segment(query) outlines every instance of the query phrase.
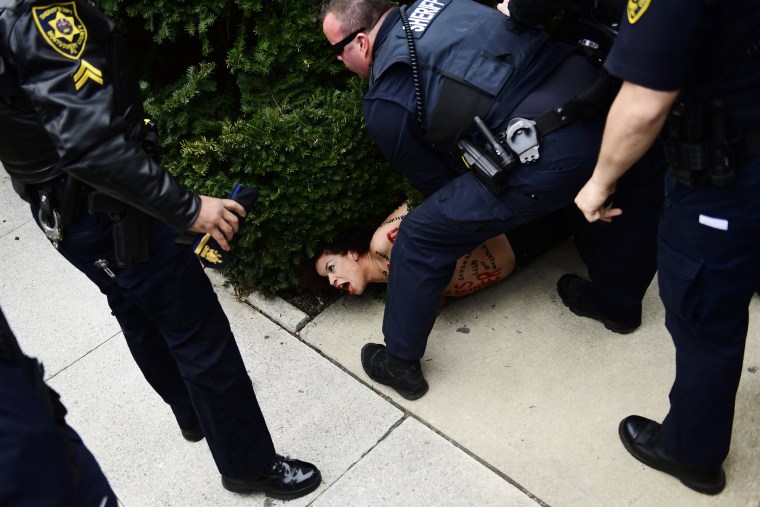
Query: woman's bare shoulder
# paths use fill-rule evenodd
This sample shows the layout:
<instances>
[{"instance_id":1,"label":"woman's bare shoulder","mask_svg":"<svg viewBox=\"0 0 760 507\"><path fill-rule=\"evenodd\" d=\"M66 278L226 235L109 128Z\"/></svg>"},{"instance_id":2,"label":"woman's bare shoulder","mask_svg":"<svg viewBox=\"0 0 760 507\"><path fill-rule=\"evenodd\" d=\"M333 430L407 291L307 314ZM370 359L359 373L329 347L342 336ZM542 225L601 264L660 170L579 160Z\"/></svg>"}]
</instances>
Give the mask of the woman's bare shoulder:
<instances>
[{"instance_id":1,"label":"woman's bare shoulder","mask_svg":"<svg viewBox=\"0 0 760 507\"><path fill-rule=\"evenodd\" d=\"M370 250L374 255L389 263L392 246L395 241L401 222L408 212L408 207L406 202L404 202L382 222L373 235L370 245Z\"/></svg>"}]
</instances>

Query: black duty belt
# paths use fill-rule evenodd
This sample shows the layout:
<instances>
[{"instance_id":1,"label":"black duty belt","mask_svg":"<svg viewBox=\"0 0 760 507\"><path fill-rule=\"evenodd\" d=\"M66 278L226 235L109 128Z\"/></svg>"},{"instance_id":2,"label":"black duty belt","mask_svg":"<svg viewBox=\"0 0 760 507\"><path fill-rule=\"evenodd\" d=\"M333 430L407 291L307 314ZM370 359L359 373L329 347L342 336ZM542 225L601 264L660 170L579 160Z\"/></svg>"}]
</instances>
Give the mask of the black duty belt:
<instances>
[{"instance_id":1,"label":"black duty belt","mask_svg":"<svg viewBox=\"0 0 760 507\"><path fill-rule=\"evenodd\" d=\"M572 99L542 114L531 120L519 117L511 118L505 128L496 136L499 141L510 148L519 158L521 162L525 163L537 160L541 137L557 130L576 121L587 121L607 110L612 102L619 88L620 81L608 75L604 74L597 79L592 86Z\"/></svg>"},{"instance_id":2,"label":"black duty belt","mask_svg":"<svg viewBox=\"0 0 760 507\"><path fill-rule=\"evenodd\" d=\"M546 135L562 127L579 120L586 121L595 117L602 112L607 110L611 104L619 88L619 81L606 74L597 79L592 86L566 103L556 107L540 115L534 119L537 128L541 135Z\"/></svg>"}]
</instances>

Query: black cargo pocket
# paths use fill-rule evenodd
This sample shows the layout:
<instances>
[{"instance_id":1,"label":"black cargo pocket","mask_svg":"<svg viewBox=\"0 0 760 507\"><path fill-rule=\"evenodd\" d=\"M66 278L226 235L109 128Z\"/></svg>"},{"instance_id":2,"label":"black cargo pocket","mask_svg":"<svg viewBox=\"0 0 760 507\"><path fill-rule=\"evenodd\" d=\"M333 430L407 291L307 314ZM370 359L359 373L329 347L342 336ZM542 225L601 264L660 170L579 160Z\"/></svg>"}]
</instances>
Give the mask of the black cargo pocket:
<instances>
[{"instance_id":1,"label":"black cargo pocket","mask_svg":"<svg viewBox=\"0 0 760 507\"><path fill-rule=\"evenodd\" d=\"M702 301L699 276L702 268L702 263L688 256L662 240L659 244L658 260L660 296L667 310L684 321L696 322L702 306Z\"/></svg>"}]
</instances>

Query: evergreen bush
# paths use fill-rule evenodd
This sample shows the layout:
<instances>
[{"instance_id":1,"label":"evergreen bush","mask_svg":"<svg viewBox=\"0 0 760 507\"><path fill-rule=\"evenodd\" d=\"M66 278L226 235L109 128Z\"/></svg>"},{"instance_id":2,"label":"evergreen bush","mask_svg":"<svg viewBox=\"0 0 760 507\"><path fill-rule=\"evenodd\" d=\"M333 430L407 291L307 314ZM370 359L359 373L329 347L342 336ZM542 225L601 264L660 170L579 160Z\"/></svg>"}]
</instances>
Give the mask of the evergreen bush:
<instances>
[{"instance_id":1,"label":"evergreen bush","mask_svg":"<svg viewBox=\"0 0 760 507\"><path fill-rule=\"evenodd\" d=\"M236 182L260 187L260 198L233 243L225 275L238 291L256 289L274 293L298 285L298 262L315 254L316 247L349 226L379 223L402 200L409 189L383 159L364 129L361 104L367 84L337 62L322 34L318 18L319 3L285 0L189 0L181 2L160 0L96 0L96 4L117 22L121 36L128 48L144 94L146 113L159 127L164 166L187 187L204 194L226 198Z\"/></svg>"}]
</instances>

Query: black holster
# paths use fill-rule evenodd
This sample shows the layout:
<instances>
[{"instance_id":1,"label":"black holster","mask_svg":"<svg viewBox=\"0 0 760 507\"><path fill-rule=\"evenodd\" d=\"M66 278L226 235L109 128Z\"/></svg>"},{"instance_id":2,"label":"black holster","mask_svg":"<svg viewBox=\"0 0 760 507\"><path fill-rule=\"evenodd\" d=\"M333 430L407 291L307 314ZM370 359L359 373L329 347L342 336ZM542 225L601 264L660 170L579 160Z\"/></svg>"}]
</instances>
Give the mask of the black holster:
<instances>
[{"instance_id":1,"label":"black holster","mask_svg":"<svg viewBox=\"0 0 760 507\"><path fill-rule=\"evenodd\" d=\"M149 233L150 221L149 217L139 210L125 203L98 191L92 191L88 197L88 208L91 213L107 213L112 221L115 256L119 266L128 266L147 261L150 256L150 237Z\"/></svg>"},{"instance_id":2,"label":"black holster","mask_svg":"<svg viewBox=\"0 0 760 507\"><path fill-rule=\"evenodd\" d=\"M738 145L738 138L731 135L728 120L722 101L715 101L703 106L695 100L681 99L671 109L662 133L665 154L673 176L676 181L689 186L696 186L706 183L710 183L716 186L725 186L734 182L734 169L738 157L744 155Z\"/></svg>"},{"instance_id":3,"label":"black holster","mask_svg":"<svg viewBox=\"0 0 760 507\"><path fill-rule=\"evenodd\" d=\"M112 221L115 257L120 267L128 266L148 261L150 257L150 217L141 211L100 191L92 191L88 196L88 208L90 213L107 213ZM144 125L142 147L148 155L160 164L160 148L157 127L153 121L146 120Z\"/></svg>"}]
</instances>

